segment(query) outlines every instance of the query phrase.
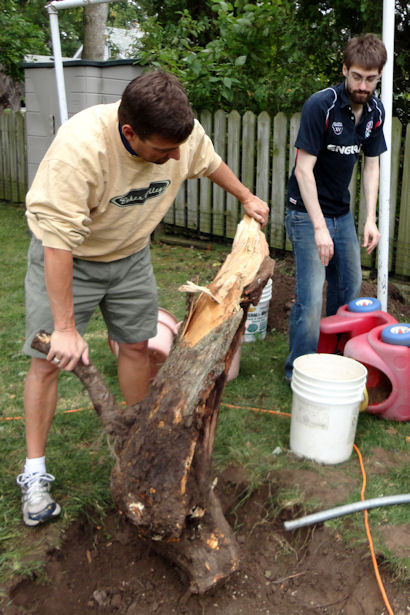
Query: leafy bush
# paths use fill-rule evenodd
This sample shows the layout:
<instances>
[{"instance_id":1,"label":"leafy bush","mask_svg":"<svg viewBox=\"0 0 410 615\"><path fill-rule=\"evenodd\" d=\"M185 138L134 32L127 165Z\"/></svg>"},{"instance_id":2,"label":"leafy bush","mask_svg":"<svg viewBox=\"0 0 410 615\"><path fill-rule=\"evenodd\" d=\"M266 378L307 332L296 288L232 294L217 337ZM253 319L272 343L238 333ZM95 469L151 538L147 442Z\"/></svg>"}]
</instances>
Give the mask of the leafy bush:
<instances>
[{"instance_id":1,"label":"leafy bush","mask_svg":"<svg viewBox=\"0 0 410 615\"><path fill-rule=\"evenodd\" d=\"M203 0L199 4L191 0L169 0L159 3L154 0L140 0L139 24L145 33L136 52L140 62L174 72L185 86L195 109L253 110L256 114L265 109L273 114L280 110L290 113L300 109L305 99L315 91L342 79L342 51L348 39L357 34L372 31L381 36L382 22L382 5L375 6L370 1L334 0L330 2L313 0L275 0L271 2L250 3L245 0ZM405 41L408 32L407 9L401 0L396 1L396 54L395 103L401 107L401 117L408 116L408 74L406 81L404 67L408 53Z\"/></svg>"},{"instance_id":2,"label":"leafy bush","mask_svg":"<svg viewBox=\"0 0 410 615\"><path fill-rule=\"evenodd\" d=\"M342 51L349 37L366 32L374 32L380 36L382 31L383 5L368 0L279 0L252 2L245 0L149 0L118 0L109 4L108 25L126 28L137 20L145 35L132 55L145 64L160 67L175 73L185 85L193 105L198 111L204 108L258 112L265 110L273 114L280 110L290 113L300 109L305 99L316 90L341 80ZM51 54L49 22L44 0L2 0L0 11L0 60L4 70L15 79L23 80L21 64L26 53ZM405 123L410 121L409 35L408 0L395 0L394 113ZM59 12L62 55L72 56L79 47L83 38L82 7Z\"/></svg>"},{"instance_id":3,"label":"leafy bush","mask_svg":"<svg viewBox=\"0 0 410 615\"><path fill-rule=\"evenodd\" d=\"M47 53L47 49L41 28L32 23L21 10L16 0L6 0L0 9L0 58L2 70L11 77L18 80L22 79L22 72L20 65L23 60L25 53Z\"/></svg>"},{"instance_id":4,"label":"leafy bush","mask_svg":"<svg viewBox=\"0 0 410 615\"><path fill-rule=\"evenodd\" d=\"M212 14L194 19L188 10L178 11L179 20L173 23L161 23L157 15L149 17L142 25L145 33L138 51L139 58L143 63L166 69L176 74L185 85L192 103L196 109L231 109L275 112L279 110L290 111L300 106L308 94L322 86L324 79L306 59L303 49L293 43L284 34L285 26L292 22L293 6L279 2L248 4L238 1L233 4L220 0L209 2Z\"/></svg>"}]
</instances>

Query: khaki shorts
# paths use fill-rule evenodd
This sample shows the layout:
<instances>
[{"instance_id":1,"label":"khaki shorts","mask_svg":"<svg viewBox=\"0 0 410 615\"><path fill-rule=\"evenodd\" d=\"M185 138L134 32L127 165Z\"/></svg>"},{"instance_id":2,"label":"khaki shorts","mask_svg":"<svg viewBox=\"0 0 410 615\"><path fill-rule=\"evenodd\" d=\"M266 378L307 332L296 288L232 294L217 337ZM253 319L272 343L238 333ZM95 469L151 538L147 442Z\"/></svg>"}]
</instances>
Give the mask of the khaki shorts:
<instances>
[{"instance_id":1,"label":"khaki shorts","mask_svg":"<svg viewBox=\"0 0 410 615\"><path fill-rule=\"evenodd\" d=\"M75 321L78 332L83 335L94 310L99 307L107 327L108 334L112 340L122 343L136 343L155 337L157 330L157 316L158 312L156 283L150 259L150 248L148 246L139 252L126 258L106 263L73 258L73 290ZM28 264L25 282L26 300L26 340L22 351L29 356L44 358L44 355L31 348L32 339L41 330L52 332L54 328L44 277L43 247L41 242L33 237L28 252Z\"/></svg>"}]
</instances>

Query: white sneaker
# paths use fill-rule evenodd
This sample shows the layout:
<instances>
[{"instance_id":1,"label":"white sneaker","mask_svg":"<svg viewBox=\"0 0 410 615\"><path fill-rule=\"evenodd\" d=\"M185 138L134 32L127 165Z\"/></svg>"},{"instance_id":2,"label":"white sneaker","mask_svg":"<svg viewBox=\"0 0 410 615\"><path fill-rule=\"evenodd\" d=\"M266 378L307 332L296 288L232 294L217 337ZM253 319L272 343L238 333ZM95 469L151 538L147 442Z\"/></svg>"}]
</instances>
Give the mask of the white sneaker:
<instances>
[{"instance_id":1,"label":"white sneaker","mask_svg":"<svg viewBox=\"0 0 410 615\"><path fill-rule=\"evenodd\" d=\"M50 483L56 479L50 474L46 473L24 474L18 476L16 480L22 491L22 510L24 523L29 526L34 526L47 521L59 515L61 511L60 505L55 502L50 494Z\"/></svg>"}]
</instances>

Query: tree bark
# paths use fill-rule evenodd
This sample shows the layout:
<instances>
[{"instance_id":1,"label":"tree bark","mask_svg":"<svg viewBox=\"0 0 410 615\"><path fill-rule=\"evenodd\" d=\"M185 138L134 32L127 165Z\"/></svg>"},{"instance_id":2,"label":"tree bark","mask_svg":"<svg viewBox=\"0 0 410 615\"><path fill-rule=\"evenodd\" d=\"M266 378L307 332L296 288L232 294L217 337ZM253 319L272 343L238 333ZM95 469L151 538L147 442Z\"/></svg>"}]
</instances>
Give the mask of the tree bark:
<instances>
[{"instance_id":1,"label":"tree bark","mask_svg":"<svg viewBox=\"0 0 410 615\"><path fill-rule=\"evenodd\" d=\"M105 53L105 31L108 13L108 3L89 5L84 7L83 18L83 25L84 29L83 44L82 59L97 61L103 61Z\"/></svg>"},{"instance_id":2,"label":"tree bark","mask_svg":"<svg viewBox=\"0 0 410 615\"><path fill-rule=\"evenodd\" d=\"M212 487L212 454L219 407L231 361L244 333L249 304L258 302L265 284L272 275L274 263L270 258L265 237L254 220L246 216L238 227L231 252L211 284L189 303L185 320L166 360L156 377L146 398L140 403L120 411L94 366L77 365L75 372L89 391L92 402L106 429L113 439L116 463L112 473L111 488L116 506L137 528L140 536L152 541L153 547L186 572L190 580L190 592L204 594L239 568L238 546ZM39 336L35 342L37 348L47 349L47 339Z\"/></svg>"}]
</instances>

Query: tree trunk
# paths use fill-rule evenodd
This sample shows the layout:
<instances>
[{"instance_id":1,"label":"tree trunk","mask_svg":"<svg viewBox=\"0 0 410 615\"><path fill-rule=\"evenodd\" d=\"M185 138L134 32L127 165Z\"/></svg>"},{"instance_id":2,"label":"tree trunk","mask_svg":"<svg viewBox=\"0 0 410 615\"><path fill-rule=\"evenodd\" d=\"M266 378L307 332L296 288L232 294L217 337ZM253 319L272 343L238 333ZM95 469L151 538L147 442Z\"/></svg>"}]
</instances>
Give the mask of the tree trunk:
<instances>
[{"instance_id":1,"label":"tree trunk","mask_svg":"<svg viewBox=\"0 0 410 615\"><path fill-rule=\"evenodd\" d=\"M116 507L138 528L139 535L152 541L152 546L186 572L190 580L190 591L202 594L232 574L239 567L238 548L234 535L223 515L220 504L212 488L212 454L219 407L231 361L244 333L249 304L257 302L268 279L272 277L274 262L270 259L265 237L254 220L246 216L238 227L231 252L213 281L196 299L189 302L186 318L166 360L156 377L146 398L140 403L120 411L94 366L78 365L74 370L89 391L92 401L108 432L113 437L116 462L112 475L111 486ZM36 347L48 340L37 338Z\"/></svg>"},{"instance_id":2,"label":"tree trunk","mask_svg":"<svg viewBox=\"0 0 410 615\"><path fill-rule=\"evenodd\" d=\"M105 31L108 12L108 3L89 5L84 7L83 20L84 33L83 40L83 44L82 59L97 61L103 61L105 53Z\"/></svg>"}]
</instances>

